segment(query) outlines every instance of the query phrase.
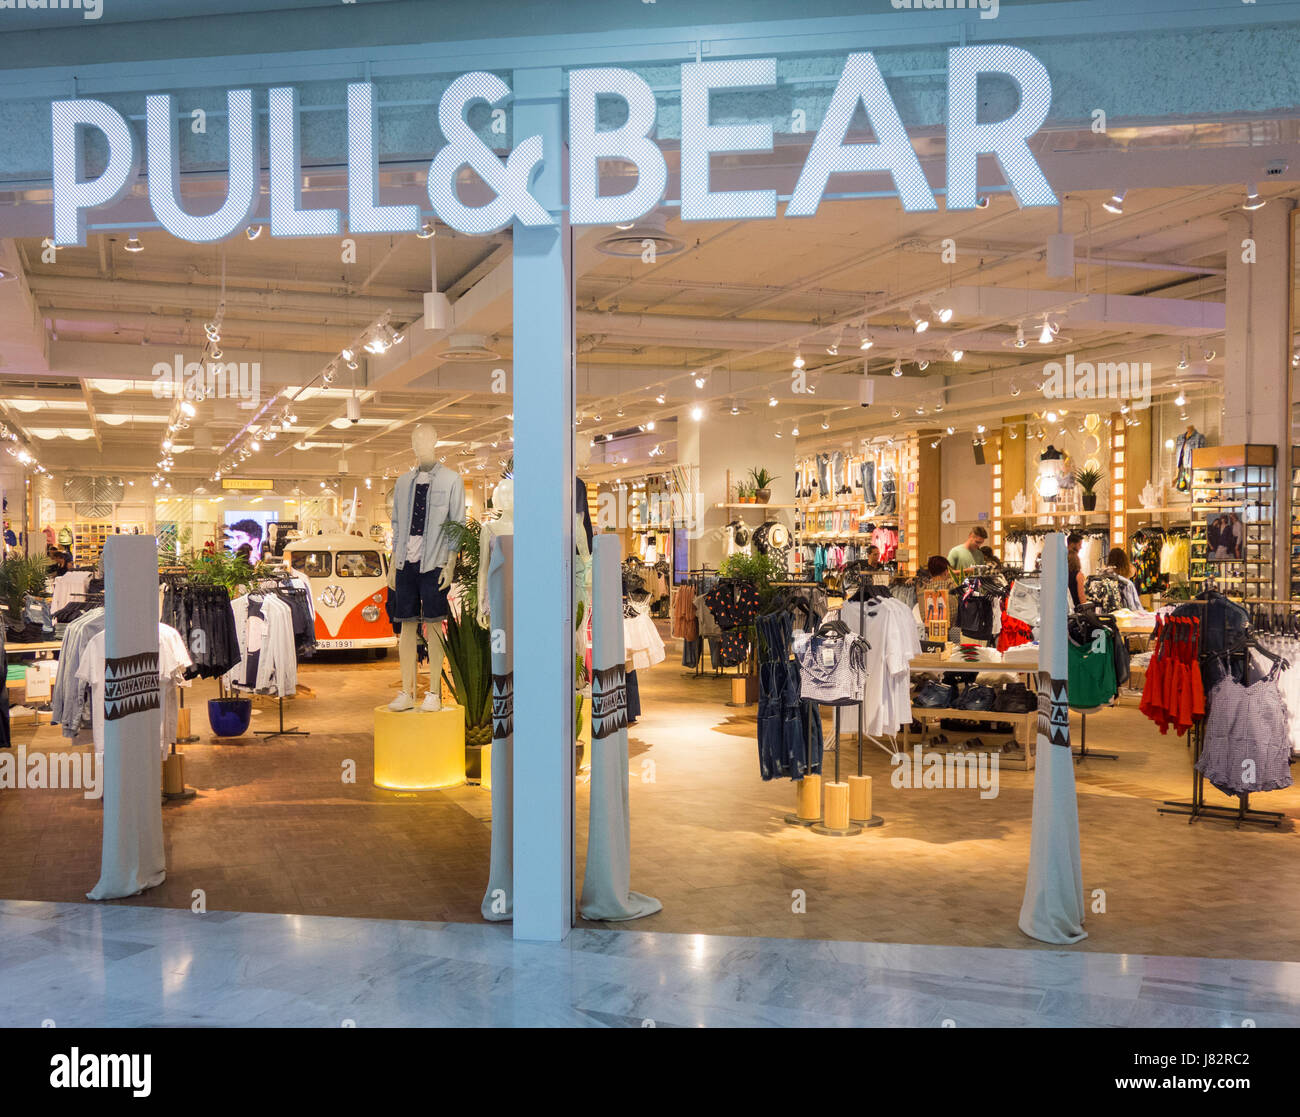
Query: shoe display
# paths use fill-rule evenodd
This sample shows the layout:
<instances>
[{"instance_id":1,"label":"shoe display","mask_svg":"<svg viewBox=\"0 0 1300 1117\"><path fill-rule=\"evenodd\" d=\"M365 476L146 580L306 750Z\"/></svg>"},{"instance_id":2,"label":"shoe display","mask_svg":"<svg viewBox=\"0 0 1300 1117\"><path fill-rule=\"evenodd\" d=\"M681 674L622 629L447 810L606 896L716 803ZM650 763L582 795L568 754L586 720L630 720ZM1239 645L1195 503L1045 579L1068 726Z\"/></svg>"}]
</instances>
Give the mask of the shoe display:
<instances>
[{"instance_id":1,"label":"shoe display","mask_svg":"<svg viewBox=\"0 0 1300 1117\"><path fill-rule=\"evenodd\" d=\"M400 692L388 705L388 709L395 712L405 711L414 708L414 703L411 697L404 692Z\"/></svg>"},{"instance_id":2,"label":"shoe display","mask_svg":"<svg viewBox=\"0 0 1300 1117\"><path fill-rule=\"evenodd\" d=\"M426 696L420 708L422 712L439 712L442 708L440 694L431 690Z\"/></svg>"}]
</instances>

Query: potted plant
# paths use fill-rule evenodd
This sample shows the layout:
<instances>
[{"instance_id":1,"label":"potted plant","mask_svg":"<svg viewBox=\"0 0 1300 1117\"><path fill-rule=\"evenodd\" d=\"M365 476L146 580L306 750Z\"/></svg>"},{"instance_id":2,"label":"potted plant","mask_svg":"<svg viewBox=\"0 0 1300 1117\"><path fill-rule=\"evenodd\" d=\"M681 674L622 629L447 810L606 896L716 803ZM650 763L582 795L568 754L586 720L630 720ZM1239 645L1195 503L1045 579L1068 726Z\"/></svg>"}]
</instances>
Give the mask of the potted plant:
<instances>
[{"instance_id":1,"label":"potted plant","mask_svg":"<svg viewBox=\"0 0 1300 1117\"><path fill-rule=\"evenodd\" d=\"M1088 511L1095 510L1097 502L1096 488L1104 481L1104 475L1100 469L1095 467L1086 467L1074 473L1075 480L1081 490L1083 510Z\"/></svg>"},{"instance_id":2,"label":"potted plant","mask_svg":"<svg viewBox=\"0 0 1300 1117\"><path fill-rule=\"evenodd\" d=\"M758 503L766 504L770 501L771 495L770 486L777 478L769 473L764 467L756 467L751 469L750 476L753 482L755 495Z\"/></svg>"},{"instance_id":3,"label":"potted plant","mask_svg":"<svg viewBox=\"0 0 1300 1117\"><path fill-rule=\"evenodd\" d=\"M737 502L743 504L750 503L751 499L750 494L751 490L749 484L745 482L737 482L736 491Z\"/></svg>"},{"instance_id":4,"label":"potted plant","mask_svg":"<svg viewBox=\"0 0 1300 1117\"><path fill-rule=\"evenodd\" d=\"M480 750L492 741L491 702L491 651L489 630L477 624L477 597L479 564L482 559L480 541L481 523L471 518L463 525L450 520L443 529L457 552L454 580L457 591L452 612L447 619L442 649L430 648L431 665L436 669L438 660L444 656L450 673L441 673L457 703L464 710L467 771L469 779L479 778L481 771Z\"/></svg>"}]
</instances>

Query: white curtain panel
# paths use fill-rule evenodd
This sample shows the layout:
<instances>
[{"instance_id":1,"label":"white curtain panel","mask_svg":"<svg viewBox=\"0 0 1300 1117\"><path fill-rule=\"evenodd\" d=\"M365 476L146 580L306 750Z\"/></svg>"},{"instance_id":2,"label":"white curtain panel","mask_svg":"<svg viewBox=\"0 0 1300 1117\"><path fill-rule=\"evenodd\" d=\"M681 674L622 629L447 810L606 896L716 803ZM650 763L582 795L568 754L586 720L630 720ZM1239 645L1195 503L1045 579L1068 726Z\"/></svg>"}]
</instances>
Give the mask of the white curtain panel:
<instances>
[{"instance_id":1,"label":"white curtain panel","mask_svg":"<svg viewBox=\"0 0 1300 1117\"><path fill-rule=\"evenodd\" d=\"M488 554L480 557L488 565L489 618L492 669L491 692L493 735L490 760L491 772L492 827L489 883L481 906L483 918L493 921L507 921L513 918L513 598L513 534L502 534L491 537Z\"/></svg>"},{"instance_id":2,"label":"white curtain panel","mask_svg":"<svg viewBox=\"0 0 1300 1117\"><path fill-rule=\"evenodd\" d=\"M1029 868L1019 922L1020 930L1034 939L1053 944L1073 944L1086 937L1074 761L1071 753L1068 696L1067 611L1070 605L1065 536L1055 532L1046 538L1043 554L1040 602L1039 705Z\"/></svg>"},{"instance_id":3,"label":"white curtain panel","mask_svg":"<svg viewBox=\"0 0 1300 1117\"><path fill-rule=\"evenodd\" d=\"M659 900L630 890L630 849L629 769L627 727L627 702L621 572L621 542L613 536L600 536L595 540L593 560L592 749L588 846L580 912L588 920L623 921L650 915L662 909Z\"/></svg>"},{"instance_id":4,"label":"white curtain panel","mask_svg":"<svg viewBox=\"0 0 1300 1117\"><path fill-rule=\"evenodd\" d=\"M109 536L105 546L106 665L104 695L103 822L101 876L88 899L108 899L132 896L165 880L165 859L161 811L161 700L159 679L157 547L153 536Z\"/></svg>"}]
</instances>

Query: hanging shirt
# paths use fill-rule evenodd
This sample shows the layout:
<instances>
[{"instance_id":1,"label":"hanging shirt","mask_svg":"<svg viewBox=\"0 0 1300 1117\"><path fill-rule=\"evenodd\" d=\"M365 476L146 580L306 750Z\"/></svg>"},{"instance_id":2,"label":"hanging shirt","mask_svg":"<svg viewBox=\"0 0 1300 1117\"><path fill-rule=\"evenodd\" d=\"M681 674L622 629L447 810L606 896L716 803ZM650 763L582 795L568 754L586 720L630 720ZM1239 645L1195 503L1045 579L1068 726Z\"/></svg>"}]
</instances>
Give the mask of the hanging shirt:
<instances>
[{"instance_id":1,"label":"hanging shirt","mask_svg":"<svg viewBox=\"0 0 1300 1117\"><path fill-rule=\"evenodd\" d=\"M422 557L424 528L426 519L429 493L429 473L422 471L417 474L413 495L412 508L405 559L409 563L419 563Z\"/></svg>"},{"instance_id":2,"label":"hanging shirt","mask_svg":"<svg viewBox=\"0 0 1300 1117\"><path fill-rule=\"evenodd\" d=\"M189 685L184 679L184 671L193 664L184 642L174 627L158 624L159 648L158 664L162 706L160 733L160 747L164 757L175 738L179 708L176 685ZM106 636L103 631L93 637L80 656L76 677L80 683L91 688L92 730L95 752L101 756L104 751L104 697L106 666L105 661Z\"/></svg>"}]
</instances>

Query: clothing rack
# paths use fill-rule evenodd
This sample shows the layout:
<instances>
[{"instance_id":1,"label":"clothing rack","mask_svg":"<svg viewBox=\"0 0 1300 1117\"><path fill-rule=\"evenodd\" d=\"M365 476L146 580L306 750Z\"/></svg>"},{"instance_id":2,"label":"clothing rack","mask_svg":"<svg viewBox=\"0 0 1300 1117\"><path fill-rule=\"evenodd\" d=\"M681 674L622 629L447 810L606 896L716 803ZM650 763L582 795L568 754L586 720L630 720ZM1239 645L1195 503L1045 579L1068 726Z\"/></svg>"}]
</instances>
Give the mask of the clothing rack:
<instances>
[{"instance_id":1,"label":"clothing rack","mask_svg":"<svg viewBox=\"0 0 1300 1117\"><path fill-rule=\"evenodd\" d=\"M1249 807L1250 793L1238 793L1238 806L1234 808L1205 802L1205 777L1196 766L1202 755L1204 740L1204 724L1210 712L1207 705L1206 715L1188 730L1189 747L1192 751L1192 793L1189 801L1166 800L1157 809L1157 813L1187 815L1189 824L1201 818L1234 822L1238 830L1244 822L1277 827L1286 819L1285 813ZM1203 652L1207 600L1193 599L1182 604L1194 607L1198 615L1199 623L1197 631L1197 667L1207 653ZM1245 650L1244 646L1228 650L1229 657Z\"/></svg>"},{"instance_id":2,"label":"clothing rack","mask_svg":"<svg viewBox=\"0 0 1300 1117\"><path fill-rule=\"evenodd\" d=\"M296 727L285 729L284 724L284 696L278 696L278 729L273 731L255 731L255 735L269 740L279 736L311 736L310 732L300 730Z\"/></svg>"}]
</instances>

